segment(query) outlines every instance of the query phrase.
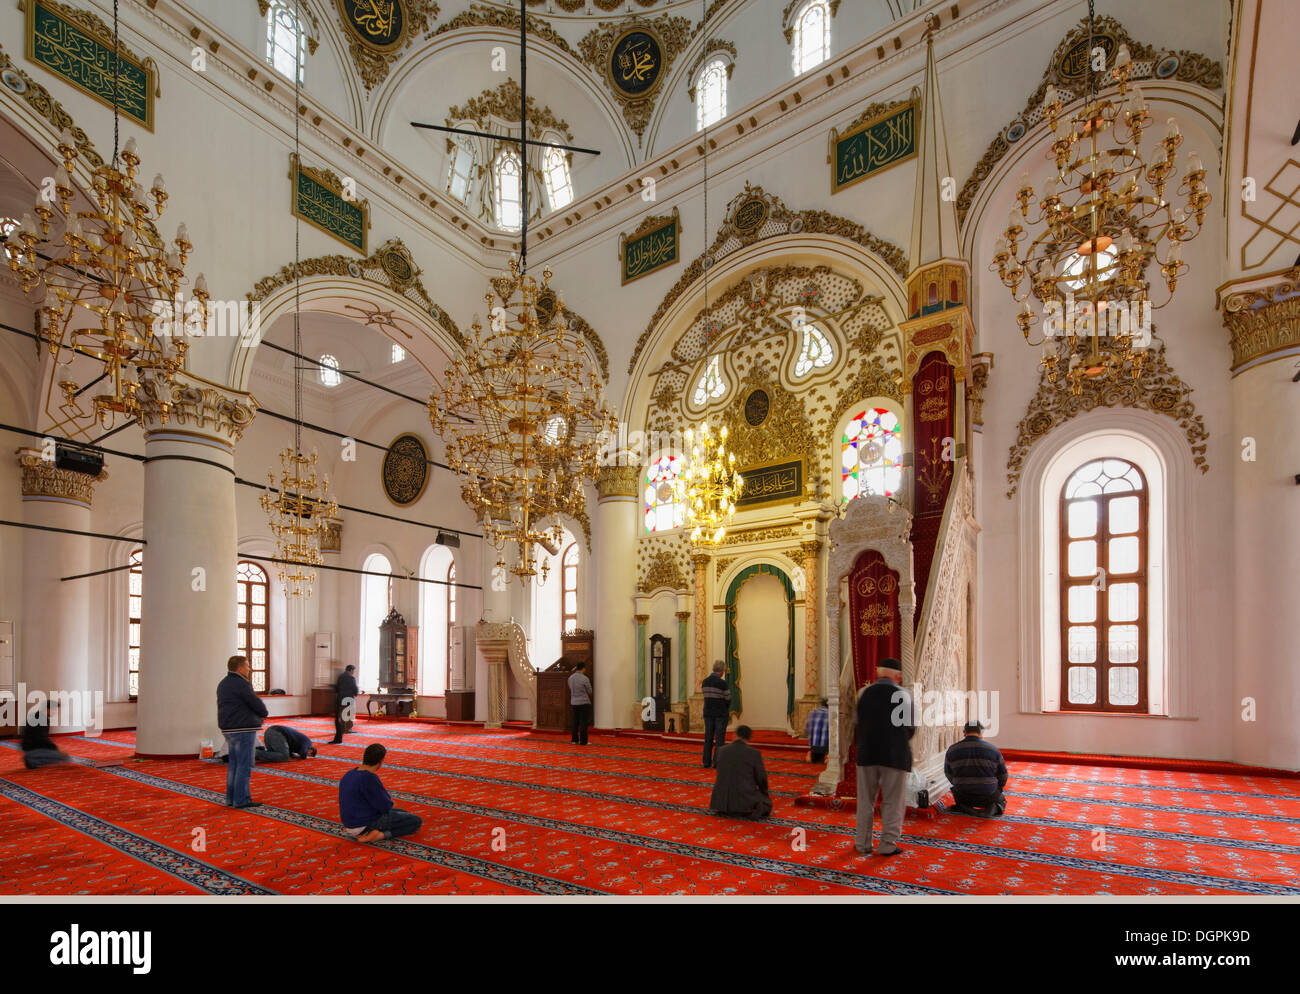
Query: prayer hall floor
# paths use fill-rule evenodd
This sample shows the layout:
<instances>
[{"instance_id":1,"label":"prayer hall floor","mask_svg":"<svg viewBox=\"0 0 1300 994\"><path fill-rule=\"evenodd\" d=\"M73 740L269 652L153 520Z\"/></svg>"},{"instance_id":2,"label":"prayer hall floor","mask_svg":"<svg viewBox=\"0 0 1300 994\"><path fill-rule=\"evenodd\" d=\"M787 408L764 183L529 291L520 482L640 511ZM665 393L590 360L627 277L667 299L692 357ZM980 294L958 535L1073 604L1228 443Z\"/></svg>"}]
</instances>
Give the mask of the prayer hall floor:
<instances>
[{"instance_id":1,"label":"prayer hall floor","mask_svg":"<svg viewBox=\"0 0 1300 994\"><path fill-rule=\"evenodd\" d=\"M223 806L226 768L218 762L135 760L133 731L58 739L62 748L84 761L122 758L122 766L67 765L25 771L15 740L0 742L0 894L337 895L1048 895L1300 895L1300 780L1261 776L1011 761L1008 814L988 821L954 814L905 822L900 857L860 857L853 851L853 814L794 806L815 780L816 769L791 752L763 754L776 807L771 819L758 823L714 817L706 811L712 780L693 743L596 734L587 748L553 735L410 722L362 721L342 745L326 745L334 730L330 719L282 719L318 741L317 758L255 767L251 793L264 807L237 812ZM381 776L398 806L421 816L423 827L412 837L367 846L347 838L337 820L337 782L373 740L389 748Z\"/></svg>"}]
</instances>

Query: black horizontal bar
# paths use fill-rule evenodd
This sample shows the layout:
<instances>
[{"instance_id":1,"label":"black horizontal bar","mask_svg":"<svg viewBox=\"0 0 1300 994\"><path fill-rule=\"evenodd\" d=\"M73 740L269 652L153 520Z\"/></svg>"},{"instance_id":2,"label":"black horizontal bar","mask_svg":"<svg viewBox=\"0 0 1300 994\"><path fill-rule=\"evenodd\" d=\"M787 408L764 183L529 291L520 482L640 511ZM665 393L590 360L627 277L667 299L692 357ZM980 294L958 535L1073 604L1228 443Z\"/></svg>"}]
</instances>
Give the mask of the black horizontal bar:
<instances>
[{"instance_id":1,"label":"black horizontal bar","mask_svg":"<svg viewBox=\"0 0 1300 994\"><path fill-rule=\"evenodd\" d=\"M145 544L144 540L123 536L95 532L38 525L30 523L0 520L0 526L10 526L19 528L100 538L116 541L136 543L141 545Z\"/></svg>"},{"instance_id":2,"label":"black horizontal bar","mask_svg":"<svg viewBox=\"0 0 1300 994\"><path fill-rule=\"evenodd\" d=\"M128 564L87 573L79 574L60 578L62 582L78 579L91 577L128 570L133 568L133 564Z\"/></svg>"},{"instance_id":3,"label":"black horizontal bar","mask_svg":"<svg viewBox=\"0 0 1300 994\"><path fill-rule=\"evenodd\" d=\"M424 583L429 583L466 589L482 590L482 586L434 579L428 579L417 576L408 576L404 574L384 573L374 572L324 564L313 564L297 561L251 555L240 555L239 559L280 564L301 566L311 569L320 569L368 576L387 577L391 579L408 580Z\"/></svg>"},{"instance_id":4,"label":"black horizontal bar","mask_svg":"<svg viewBox=\"0 0 1300 994\"><path fill-rule=\"evenodd\" d=\"M518 144L522 143L520 138L469 129L423 123L414 121L410 124L416 128L440 131L449 133L469 135ZM532 139L528 139L523 142L527 145L554 148L586 154L601 155L599 150L550 142L537 141Z\"/></svg>"}]
</instances>

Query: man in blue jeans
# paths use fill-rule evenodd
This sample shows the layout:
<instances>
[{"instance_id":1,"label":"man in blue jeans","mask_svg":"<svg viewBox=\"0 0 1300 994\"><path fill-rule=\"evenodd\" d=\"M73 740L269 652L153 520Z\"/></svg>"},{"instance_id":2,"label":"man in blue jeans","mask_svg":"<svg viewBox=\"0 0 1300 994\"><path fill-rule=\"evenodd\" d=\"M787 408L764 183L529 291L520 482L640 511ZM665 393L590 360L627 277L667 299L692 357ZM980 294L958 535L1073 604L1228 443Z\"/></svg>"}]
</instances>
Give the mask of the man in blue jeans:
<instances>
[{"instance_id":1,"label":"man in blue jeans","mask_svg":"<svg viewBox=\"0 0 1300 994\"><path fill-rule=\"evenodd\" d=\"M703 765L706 769L715 767L717 751L724 744L729 715L729 704L731 693L723 677L724 667L722 661L715 661L712 668L713 672L702 681L704 733Z\"/></svg>"},{"instance_id":2,"label":"man in blue jeans","mask_svg":"<svg viewBox=\"0 0 1300 994\"><path fill-rule=\"evenodd\" d=\"M382 744L372 743L364 750L361 766L350 771L341 778L339 786L340 817L345 830L359 841L367 843L412 834L418 830L422 823L421 817L396 808L388 792L377 775L386 757L386 749Z\"/></svg>"},{"instance_id":3,"label":"man in blue jeans","mask_svg":"<svg viewBox=\"0 0 1300 994\"><path fill-rule=\"evenodd\" d=\"M217 690L218 724L226 740L228 755L226 805L241 809L261 806L261 802L254 802L250 795L250 782L257 732L268 713L266 707L251 687L251 668L245 656L233 655L228 660L228 674L219 684Z\"/></svg>"}]
</instances>

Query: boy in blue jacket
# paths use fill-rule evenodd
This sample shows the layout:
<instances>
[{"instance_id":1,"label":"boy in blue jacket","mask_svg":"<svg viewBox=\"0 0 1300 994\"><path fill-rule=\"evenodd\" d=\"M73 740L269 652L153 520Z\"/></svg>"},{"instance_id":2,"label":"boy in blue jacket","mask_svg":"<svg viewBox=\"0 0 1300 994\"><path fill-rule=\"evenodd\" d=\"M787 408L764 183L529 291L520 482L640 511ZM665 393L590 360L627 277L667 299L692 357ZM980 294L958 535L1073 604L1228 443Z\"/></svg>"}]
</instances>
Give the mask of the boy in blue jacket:
<instances>
[{"instance_id":1,"label":"boy in blue jacket","mask_svg":"<svg viewBox=\"0 0 1300 994\"><path fill-rule=\"evenodd\" d=\"M339 792L340 817L344 828L359 841L367 843L412 834L418 830L422 823L421 817L396 808L388 792L377 774L386 756L386 749L382 744L372 743L365 748L361 765L345 774L340 781Z\"/></svg>"}]
</instances>

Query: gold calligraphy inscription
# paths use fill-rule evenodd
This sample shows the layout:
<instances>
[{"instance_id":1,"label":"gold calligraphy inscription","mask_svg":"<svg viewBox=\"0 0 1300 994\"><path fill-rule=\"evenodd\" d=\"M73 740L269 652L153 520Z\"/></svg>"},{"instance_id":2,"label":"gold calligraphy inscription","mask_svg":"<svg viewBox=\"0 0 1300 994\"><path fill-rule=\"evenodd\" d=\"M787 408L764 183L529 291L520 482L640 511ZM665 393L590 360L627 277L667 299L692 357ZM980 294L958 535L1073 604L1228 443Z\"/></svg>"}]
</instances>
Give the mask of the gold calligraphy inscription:
<instances>
[{"instance_id":1,"label":"gold calligraphy inscription","mask_svg":"<svg viewBox=\"0 0 1300 994\"><path fill-rule=\"evenodd\" d=\"M339 192L326 185L311 168L298 166L294 173L292 212L303 220L342 241L362 254L366 253L368 219L368 211L362 206L348 200Z\"/></svg>"},{"instance_id":2,"label":"gold calligraphy inscription","mask_svg":"<svg viewBox=\"0 0 1300 994\"><path fill-rule=\"evenodd\" d=\"M866 637L887 637L893 634L894 628L894 622L893 613L887 604L877 602L863 607L859 614L859 629L861 634Z\"/></svg>"},{"instance_id":3,"label":"gold calligraphy inscription","mask_svg":"<svg viewBox=\"0 0 1300 994\"><path fill-rule=\"evenodd\" d=\"M737 508L758 506L776 503L797 501L803 498L804 463L800 460L746 470L741 473L743 481L741 495L736 501Z\"/></svg>"},{"instance_id":4,"label":"gold calligraphy inscription","mask_svg":"<svg viewBox=\"0 0 1300 994\"><path fill-rule=\"evenodd\" d=\"M675 207L672 216L647 218L630 236L620 236L621 283L626 284L679 261L679 245L680 223L678 211Z\"/></svg>"},{"instance_id":5,"label":"gold calligraphy inscription","mask_svg":"<svg viewBox=\"0 0 1300 994\"><path fill-rule=\"evenodd\" d=\"M917 154L915 127L916 101L911 101L901 108L893 110L860 126L841 136L832 130L832 194L839 191L889 167L910 159Z\"/></svg>"},{"instance_id":6,"label":"gold calligraphy inscription","mask_svg":"<svg viewBox=\"0 0 1300 994\"><path fill-rule=\"evenodd\" d=\"M50 5L37 0L29 0L27 23L27 57L89 95L112 108L115 97L121 113L149 130L153 131L153 71L143 62L128 55L114 52L110 44L106 44L77 27L58 9L60 5Z\"/></svg>"}]
</instances>

